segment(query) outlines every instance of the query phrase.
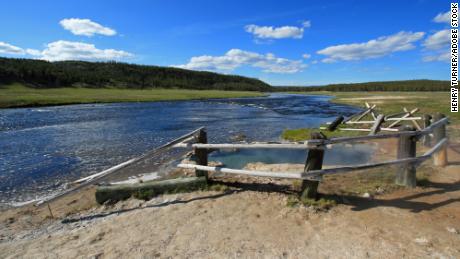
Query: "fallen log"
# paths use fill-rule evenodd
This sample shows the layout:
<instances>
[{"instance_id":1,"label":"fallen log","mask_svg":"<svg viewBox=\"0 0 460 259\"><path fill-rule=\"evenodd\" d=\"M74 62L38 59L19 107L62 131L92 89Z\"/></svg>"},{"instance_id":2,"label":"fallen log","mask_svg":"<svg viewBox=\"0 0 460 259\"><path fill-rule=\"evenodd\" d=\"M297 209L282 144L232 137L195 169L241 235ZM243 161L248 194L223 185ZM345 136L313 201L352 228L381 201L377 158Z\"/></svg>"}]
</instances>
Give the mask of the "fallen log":
<instances>
[{"instance_id":1,"label":"fallen log","mask_svg":"<svg viewBox=\"0 0 460 259\"><path fill-rule=\"evenodd\" d=\"M205 188L207 184L206 177L188 177L186 178L180 178L158 181L152 181L135 184L125 184L117 185L99 186L96 190L95 196L98 203L102 204L107 201L117 201L127 199L133 196L140 199L149 199L159 194L170 192L186 192L193 191Z\"/></svg>"},{"instance_id":2,"label":"fallen log","mask_svg":"<svg viewBox=\"0 0 460 259\"><path fill-rule=\"evenodd\" d=\"M336 118L332 123L328 125L327 130L329 131L333 131L341 124L344 119L344 117L342 116L340 116Z\"/></svg>"}]
</instances>

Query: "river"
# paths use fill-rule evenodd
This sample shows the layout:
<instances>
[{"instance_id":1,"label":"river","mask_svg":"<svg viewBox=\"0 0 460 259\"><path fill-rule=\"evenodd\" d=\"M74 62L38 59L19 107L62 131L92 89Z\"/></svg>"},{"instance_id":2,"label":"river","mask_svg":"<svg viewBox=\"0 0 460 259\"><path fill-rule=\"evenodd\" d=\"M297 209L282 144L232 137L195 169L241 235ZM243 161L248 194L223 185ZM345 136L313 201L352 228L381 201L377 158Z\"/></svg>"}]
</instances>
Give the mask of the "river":
<instances>
[{"instance_id":1,"label":"river","mask_svg":"<svg viewBox=\"0 0 460 259\"><path fill-rule=\"evenodd\" d=\"M209 142L228 142L231 136L241 134L245 135L248 141L269 141L278 140L282 130L286 128L315 127L340 115L349 115L358 111L355 107L330 103L330 96L315 96L284 94L273 94L267 97L186 101L130 103L90 104L32 108L0 109L0 203L20 202L36 198L61 187L70 181L95 173L139 155L160 145L201 126L207 126ZM303 159L304 155L297 153L246 153L218 153L213 156L236 167L242 167L242 157L250 157L268 162L293 162ZM326 162L338 157L333 153L326 158ZM356 154L339 151L335 153L350 154L354 158Z\"/></svg>"}]
</instances>

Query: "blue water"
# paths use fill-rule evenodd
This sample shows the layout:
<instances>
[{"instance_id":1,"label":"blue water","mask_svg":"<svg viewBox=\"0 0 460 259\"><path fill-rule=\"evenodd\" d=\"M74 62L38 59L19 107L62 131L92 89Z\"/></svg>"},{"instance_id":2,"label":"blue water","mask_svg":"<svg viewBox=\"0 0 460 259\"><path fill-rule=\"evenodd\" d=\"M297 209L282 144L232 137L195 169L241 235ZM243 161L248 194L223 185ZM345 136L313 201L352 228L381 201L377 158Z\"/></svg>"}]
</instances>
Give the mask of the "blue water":
<instances>
[{"instance_id":1,"label":"blue water","mask_svg":"<svg viewBox=\"0 0 460 259\"><path fill-rule=\"evenodd\" d=\"M349 115L358 111L355 107L330 103L328 96L312 96L281 94L274 94L268 97L197 101L133 103L93 104L32 108L0 109L0 203L31 199L79 177L97 172L141 154L201 126L207 126L209 142L228 142L232 135L244 134L248 141L269 141L278 140L282 130L286 128L313 127L330 120L339 115ZM214 155L227 160L243 155L223 153ZM275 161L277 156L262 156L256 156ZM294 156L297 160L302 159L303 154Z\"/></svg>"},{"instance_id":2,"label":"blue water","mask_svg":"<svg viewBox=\"0 0 460 259\"><path fill-rule=\"evenodd\" d=\"M241 169L245 167L247 163L256 162L261 162L267 164L289 163L294 164L304 164L308 153L308 150L264 149L243 149L236 152L227 151L223 150L211 153L209 157L209 161L220 161L224 166L237 169ZM366 163L371 157L373 148L365 144L354 144L354 146L338 144L325 152L324 161L324 165L350 165L358 163Z\"/></svg>"}]
</instances>

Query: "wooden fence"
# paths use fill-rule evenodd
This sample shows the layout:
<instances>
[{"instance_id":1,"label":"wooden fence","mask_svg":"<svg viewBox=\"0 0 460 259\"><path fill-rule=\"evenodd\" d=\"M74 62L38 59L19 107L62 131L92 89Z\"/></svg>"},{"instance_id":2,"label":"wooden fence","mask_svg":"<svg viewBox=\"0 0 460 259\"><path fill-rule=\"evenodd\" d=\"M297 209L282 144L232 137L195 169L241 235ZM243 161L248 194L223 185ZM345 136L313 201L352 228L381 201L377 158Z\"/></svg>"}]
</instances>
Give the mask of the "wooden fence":
<instances>
[{"instance_id":1,"label":"wooden fence","mask_svg":"<svg viewBox=\"0 0 460 259\"><path fill-rule=\"evenodd\" d=\"M418 107L410 110L404 107L402 112L401 112L384 116L383 114L378 115L376 111L376 105L371 105L366 102L366 110L354 114L346 119L342 115L332 122L328 123L328 127L320 127L320 129L326 129L330 131L336 130L345 131L358 131L369 132L370 135L374 135L380 131L388 131L393 132L400 131L399 124L402 122L410 122L418 131L423 129L417 121L419 120L423 120L425 124L431 120L431 116L417 117L413 115L419 111ZM337 128L340 124L344 124L349 126L356 125L371 125L371 128ZM367 116L372 118L368 120L363 120ZM389 125L383 126L384 122L389 122Z\"/></svg>"},{"instance_id":2,"label":"wooden fence","mask_svg":"<svg viewBox=\"0 0 460 259\"><path fill-rule=\"evenodd\" d=\"M435 166L447 166L447 146L446 125L449 121L444 115L440 114L433 116L433 124L429 119L422 129L405 126L392 133L376 134L385 119L383 115L377 115L373 113L374 106L368 106L367 110L362 113L371 114L375 118L374 125L379 124L371 129L372 134L364 136L340 137L328 139L321 133L312 133L311 139L303 142L287 143L235 143L213 144L207 143L207 135L205 127L199 130L193 136L173 146L177 148L193 148L197 164L179 164L178 168L195 169L197 176L208 176L208 172L219 172L229 174L236 174L263 177L298 179L302 179L302 186L301 197L316 198L318 185L324 175L352 172L358 170L401 164L396 174L396 184L412 187L416 187L416 169L419 164L433 156ZM208 166L208 153L218 149L309 149L303 172L272 172L236 169L222 167ZM397 159L383 162L371 163L322 169L325 147L332 144L367 141L388 138L398 138ZM429 145L430 149L420 156L416 156L416 145L419 140L423 140L425 146ZM416 111L412 110L407 112L400 118L392 121L397 122L407 120ZM425 143L428 138L430 143ZM360 115L359 119L365 117ZM344 122L343 118L339 123Z\"/></svg>"}]
</instances>

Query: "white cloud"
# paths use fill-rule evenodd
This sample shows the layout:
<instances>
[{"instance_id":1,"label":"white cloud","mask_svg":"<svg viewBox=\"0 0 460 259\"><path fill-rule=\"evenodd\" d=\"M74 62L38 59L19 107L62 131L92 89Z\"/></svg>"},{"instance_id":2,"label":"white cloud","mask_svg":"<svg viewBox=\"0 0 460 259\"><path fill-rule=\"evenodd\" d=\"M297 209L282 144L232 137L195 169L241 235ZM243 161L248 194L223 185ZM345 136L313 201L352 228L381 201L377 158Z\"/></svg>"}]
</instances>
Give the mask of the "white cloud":
<instances>
[{"instance_id":1,"label":"white cloud","mask_svg":"<svg viewBox=\"0 0 460 259\"><path fill-rule=\"evenodd\" d=\"M40 51L33 49L25 49L9 44L4 42L0 42L0 54L20 55L27 55L25 54L34 55L39 55Z\"/></svg>"},{"instance_id":2,"label":"white cloud","mask_svg":"<svg viewBox=\"0 0 460 259\"><path fill-rule=\"evenodd\" d=\"M0 53L3 54L12 54L21 55L25 54L25 50L21 48L4 42L0 42Z\"/></svg>"},{"instance_id":3,"label":"white cloud","mask_svg":"<svg viewBox=\"0 0 460 259\"><path fill-rule=\"evenodd\" d=\"M428 62L437 62L435 61L444 62L450 62L451 57L450 54L450 33L451 33L449 29L444 29L446 30L441 30L436 32L431 35L425 40L423 44L425 48L429 54L423 57L423 61Z\"/></svg>"},{"instance_id":4,"label":"white cloud","mask_svg":"<svg viewBox=\"0 0 460 259\"><path fill-rule=\"evenodd\" d=\"M260 26L252 24L245 26L245 31L252 34L257 38L266 39L277 39L288 38L301 39L303 36L304 28L292 26L272 27L274 26Z\"/></svg>"},{"instance_id":5,"label":"white cloud","mask_svg":"<svg viewBox=\"0 0 460 259\"><path fill-rule=\"evenodd\" d=\"M433 62L437 61L442 62L450 62L451 58L451 53L448 51L444 51L446 52L442 52L435 54L423 57L423 61L428 62Z\"/></svg>"},{"instance_id":6,"label":"white cloud","mask_svg":"<svg viewBox=\"0 0 460 259\"><path fill-rule=\"evenodd\" d=\"M116 35L116 31L108 27L105 27L98 23L94 22L89 19L70 18L68 19L64 19L60 21L61 26L65 29L71 31L74 35L92 36L96 34L99 34L107 36L111 36Z\"/></svg>"},{"instance_id":7,"label":"white cloud","mask_svg":"<svg viewBox=\"0 0 460 259\"><path fill-rule=\"evenodd\" d=\"M428 49L433 49L431 50L440 49L449 45L450 41L450 31L451 30L447 29L445 30L437 31L437 32L431 35L424 41L423 45Z\"/></svg>"},{"instance_id":8,"label":"white cloud","mask_svg":"<svg viewBox=\"0 0 460 259\"><path fill-rule=\"evenodd\" d=\"M415 48L413 43L419 40L424 36L424 32L406 32L402 31L394 35L379 37L379 38L362 43L345 44L328 47L317 52L319 54L325 55L328 57L322 60L325 63L330 63L342 60L344 61L357 60L381 57L394 52L405 51Z\"/></svg>"},{"instance_id":9,"label":"white cloud","mask_svg":"<svg viewBox=\"0 0 460 259\"><path fill-rule=\"evenodd\" d=\"M73 42L60 40L54 42L48 43L45 49L41 51L34 49L24 49L4 42L0 42L0 54L27 55L35 56L37 58L51 61L72 60L86 60L90 61L115 60L132 57L133 54L121 50L109 49L99 49L94 46L96 45L80 42Z\"/></svg>"},{"instance_id":10,"label":"white cloud","mask_svg":"<svg viewBox=\"0 0 460 259\"><path fill-rule=\"evenodd\" d=\"M308 59L312 56L309 54L304 54L301 56L305 59Z\"/></svg>"},{"instance_id":11,"label":"white cloud","mask_svg":"<svg viewBox=\"0 0 460 259\"><path fill-rule=\"evenodd\" d=\"M441 23L450 23L451 21L451 15L450 11L448 11L444 13L439 13L433 20L434 22Z\"/></svg>"},{"instance_id":12,"label":"white cloud","mask_svg":"<svg viewBox=\"0 0 460 259\"><path fill-rule=\"evenodd\" d=\"M306 20L302 22L302 26L305 28L310 28L311 26L311 21L307 20Z\"/></svg>"},{"instance_id":13,"label":"white cloud","mask_svg":"<svg viewBox=\"0 0 460 259\"><path fill-rule=\"evenodd\" d=\"M179 65L175 67L185 68L183 69L202 70L208 70L212 71L219 70L226 70L230 71L235 69L244 65L249 65L253 67L260 68L265 72L276 73L294 73L302 71L302 69L307 66L299 60L291 60L283 58L277 58L274 54L268 53L264 55L258 53L246 51L238 49L231 49L222 56L211 56L207 55L192 57L188 63L184 65Z\"/></svg>"},{"instance_id":14,"label":"white cloud","mask_svg":"<svg viewBox=\"0 0 460 259\"><path fill-rule=\"evenodd\" d=\"M131 53L120 50L110 49L99 49L94 46L96 45L80 42L73 42L61 40L49 43L45 49L40 53L40 59L43 59L51 61L70 60L117 60L133 56Z\"/></svg>"}]
</instances>

